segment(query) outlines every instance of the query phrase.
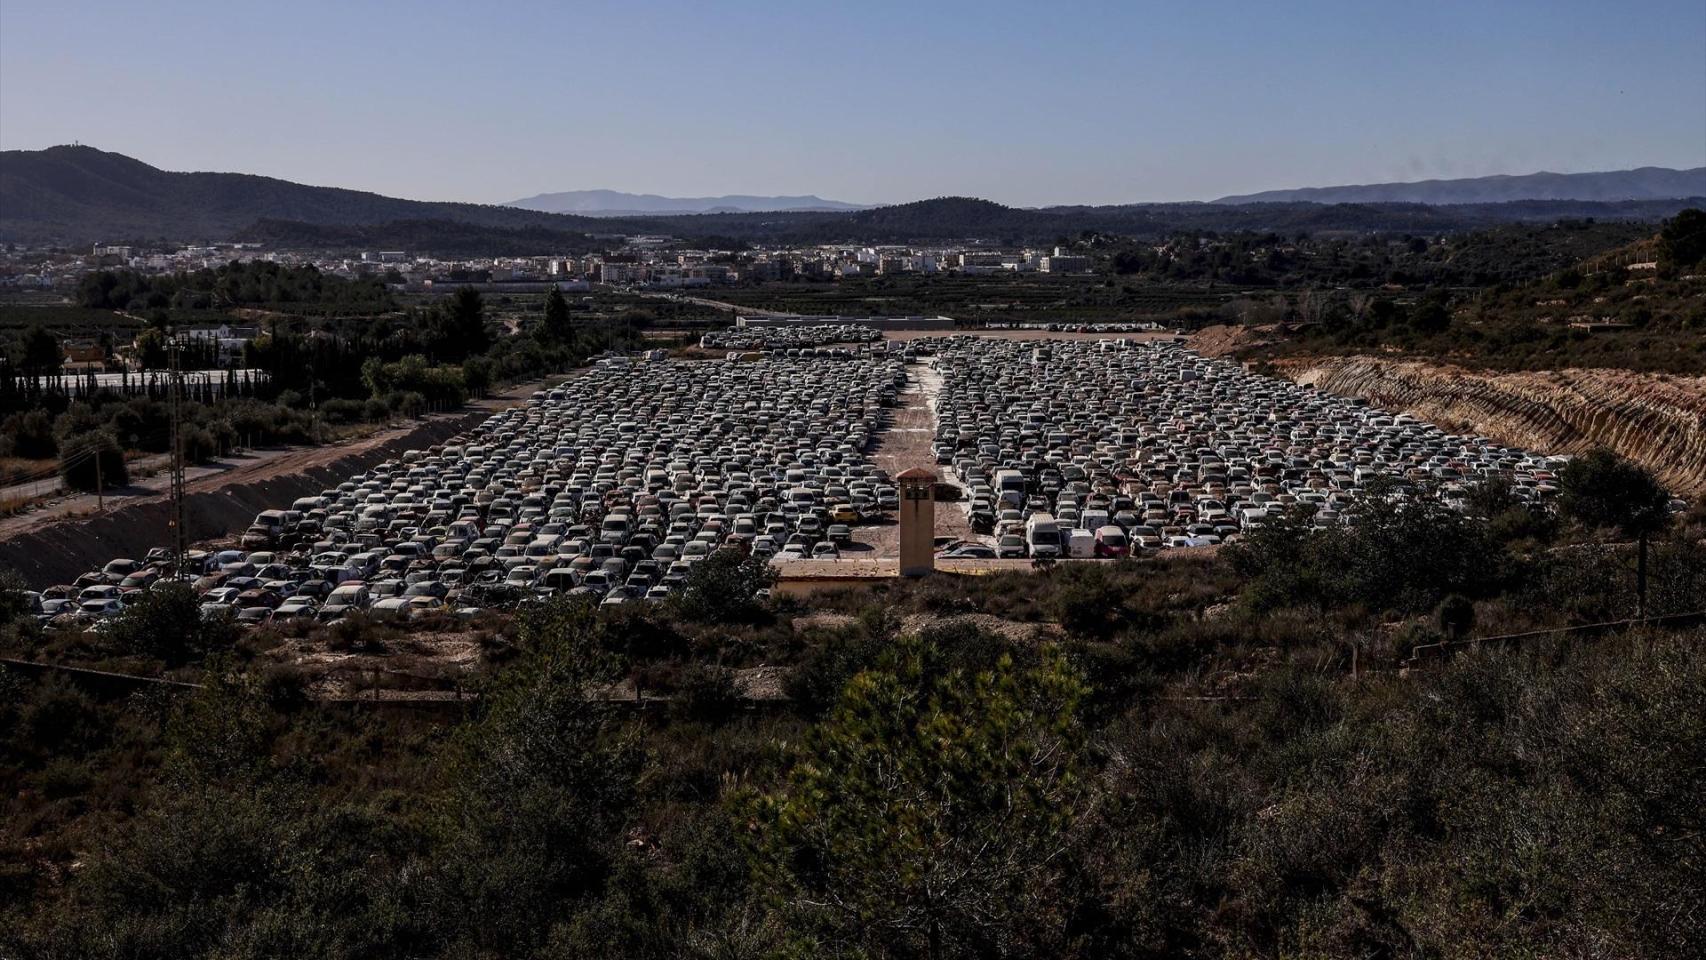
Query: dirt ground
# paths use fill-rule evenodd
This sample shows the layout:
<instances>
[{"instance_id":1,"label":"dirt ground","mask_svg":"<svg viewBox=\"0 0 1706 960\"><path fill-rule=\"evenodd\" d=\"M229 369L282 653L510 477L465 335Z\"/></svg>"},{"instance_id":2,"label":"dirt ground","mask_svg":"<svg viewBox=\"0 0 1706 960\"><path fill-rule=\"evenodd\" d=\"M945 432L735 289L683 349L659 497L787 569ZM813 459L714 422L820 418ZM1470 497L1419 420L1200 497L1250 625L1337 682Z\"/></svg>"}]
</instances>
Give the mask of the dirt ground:
<instances>
[{"instance_id":1,"label":"dirt ground","mask_svg":"<svg viewBox=\"0 0 1706 960\"><path fill-rule=\"evenodd\" d=\"M1189 337L1188 344L1191 349L1206 357L1225 357L1245 348L1274 342L1280 335L1272 326L1255 328L1238 325L1213 325L1196 332Z\"/></svg>"},{"instance_id":2,"label":"dirt ground","mask_svg":"<svg viewBox=\"0 0 1706 960\"><path fill-rule=\"evenodd\" d=\"M267 653L270 658L299 670L310 695L316 699L348 699L381 690L389 692L456 691L464 677L480 664L480 646L474 635L464 632L441 633L418 631L380 651L366 652L336 651L329 648L323 634L310 639L292 639Z\"/></svg>"},{"instance_id":3,"label":"dirt ground","mask_svg":"<svg viewBox=\"0 0 1706 960\"><path fill-rule=\"evenodd\" d=\"M365 452L412 431L417 424L379 430L360 439L311 447L285 447L259 448L223 457L185 470L185 494L217 490L229 485L261 481L319 466L348 455ZM51 500L38 508L0 520L0 542L24 533L37 532L57 521L97 515L97 498L91 494L76 494ZM170 473L160 472L125 487L108 490L104 498L107 512L166 497L169 491ZM454 418L449 414L426 418L432 421Z\"/></svg>"},{"instance_id":4,"label":"dirt ground","mask_svg":"<svg viewBox=\"0 0 1706 960\"><path fill-rule=\"evenodd\" d=\"M1470 369L1449 363L1358 355L1283 358L1275 363L1280 373L1294 381L1343 396L1361 398L1380 408L1408 414L1459 432L1486 436L1504 444L1552 454L1581 454L1603 446L1648 468L1677 495L1693 498L1706 494L1706 378L1599 368L1506 372Z\"/></svg>"},{"instance_id":5,"label":"dirt ground","mask_svg":"<svg viewBox=\"0 0 1706 960\"><path fill-rule=\"evenodd\" d=\"M876 432L870 458L892 477L915 466L935 471L948 486L959 486L947 471L936 465L931 450L937 417L934 404L943 384L940 374L926 363L915 363L907 366L908 382L883 428ZM892 511L853 527L854 542L841 548L841 560L804 560L778 565L783 592L806 594L818 589L830 589L850 581L894 576L899 555L899 528ZM977 534L970 528L968 506L963 498L952 501L937 501L934 510L934 536L939 539L959 539L992 542L990 537ZM1015 564L1029 569L1028 561L938 561L942 568L964 573L981 573Z\"/></svg>"},{"instance_id":6,"label":"dirt ground","mask_svg":"<svg viewBox=\"0 0 1706 960\"><path fill-rule=\"evenodd\" d=\"M923 467L937 472L947 484L957 486L944 470L936 465L931 449L936 425L935 401L941 390L942 377L925 362L908 365L908 381L885 428L877 433L871 459L891 477L914 467ZM842 551L849 559L898 560L899 530L890 513L882 522L854 527L855 548ZM963 501L935 503L935 536L939 538L971 539L976 537L969 526L967 508Z\"/></svg>"}]
</instances>

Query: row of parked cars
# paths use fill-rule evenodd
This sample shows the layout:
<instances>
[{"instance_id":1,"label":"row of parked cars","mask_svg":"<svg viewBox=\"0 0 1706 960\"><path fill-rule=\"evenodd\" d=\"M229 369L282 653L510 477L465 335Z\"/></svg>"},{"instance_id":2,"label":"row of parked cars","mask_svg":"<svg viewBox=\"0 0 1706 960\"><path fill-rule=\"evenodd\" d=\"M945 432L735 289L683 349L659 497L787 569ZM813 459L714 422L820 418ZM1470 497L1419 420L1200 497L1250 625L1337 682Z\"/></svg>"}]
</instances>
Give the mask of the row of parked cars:
<instances>
[{"instance_id":1,"label":"row of parked cars","mask_svg":"<svg viewBox=\"0 0 1706 960\"><path fill-rule=\"evenodd\" d=\"M857 523L897 505L898 490L865 453L906 378L902 360L874 353L839 362L769 358L751 362L641 362L600 364L444 445L406 454L284 508L261 512L233 549L190 555L186 569L208 614L256 624L291 618L334 619L360 609L379 616L419 617L452 610L464 613L559 593L585 595L607 604L662 599L685 583L693 564L726 547L777 558L836 557ZM43 618L82 623L115 615L142 592L173 577L172 557L157 550L141 560L120 559L41 595Z\"/></svg>"},{"instance_id":2,"label":"row of parked cars","mask_svg":"<svg viewBox=\"0 0 1706 960\"><path fill-rule=\"evenodd\" d=\"M1339 523L1352 497L1376 477L1391 477L1401 491L1428 487L1459 506L1468 484L1495 473L1507 476L1522 499L1540 507L1555 493L1562 460L1505 447L1485 438L1449 434L1431 424L1197 355L1173 343L1119 339L1022 341L960 336L928 342L942 380L934 454L965 490L973 528L993 537L993 544L951 544L948 556L1048 557L1099 556L1218 544L1298 504L1312 505L1316 524Z\"/></svg>"},{"instance_id":3,"label":"row of parked cars","mask_svg":"<svg viewBox=\"0 0 1706 960\"><path fill-rule=\"evenodd\" d=\"M1016 330L1073 333L1077 334L1088 333L1108 334L1119 333L1149 333L1160 332L1166 329L1159 324L1149 321L1136 321L1132 322L1090 323L1055 322L1047 323L1029 322L992 322L984 325L982 329L995 330Z\"/></svg>"},{"instance_id":4,"label":"row of parked cars","mask_svg":"<svg viewBox=\"0 0 1706 960\"><path fill-rule=\"evenodd\" d=\"M905 354L864 348L836 360L767 353L762 359L694 362L613 358L434 449L412 451L284 508L263 511L230 549L191 553L182 572L201 597L205 614L256 624L295 619L333 620L359 610L382 618L466 614L565 592L609 604L663 599L686 583L694 564L724 548L776 559L837 558L857 524L898 506L898 489L867 454L908 376ZM986 538L949 544L947 557L1104 557L1221 543L1297 505L1311 505L1317 525L1345 522L1350 500L1377 478L1391 478L1399 493L1425 488L1456 504L1476 479L1500 474L1535 509L1545 509L1564 461L1509 448L1196 355L1175 344L1120 339L1023 341L962 335L907 341L939 372L933 456L964 491L970 521ZM146 591L175 578L174 558L158 548L139 560L121 559L31 597L46 622L84 625L113 617Z\"/></svg>"},{"instance_id":5,"label":"row of parked cars","mask_svg":"<svg viewBox=\"0 0 1706 960\"><path fill-rule=\"evenodd\" d=\"M868 325L856 324L806 324L797 326L774 326L734 327L705 333L700 340L701 348L746 351L805 349L841 344L872 344L884 342L882 332Z\"/></svg>"}]
</instances>

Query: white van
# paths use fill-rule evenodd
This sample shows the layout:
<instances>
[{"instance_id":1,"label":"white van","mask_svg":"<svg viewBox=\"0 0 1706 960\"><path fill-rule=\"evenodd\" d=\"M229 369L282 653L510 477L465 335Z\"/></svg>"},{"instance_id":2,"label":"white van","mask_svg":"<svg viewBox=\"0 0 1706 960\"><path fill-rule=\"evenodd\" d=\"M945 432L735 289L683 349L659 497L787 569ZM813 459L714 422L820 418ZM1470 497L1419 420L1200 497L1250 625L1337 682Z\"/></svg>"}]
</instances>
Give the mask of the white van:
<instances>
[{"instance_id":1,"label":"white van","mask_svg":"<svg viewBox=\"0 0 1706 960\"><path fill-rule=\"evenodd\" d=\"M1031 516L1026 522L1026 540L1032 557L1039 559L1052 559L1061 557L1063 544L1058 526L1053 516L1046 513L1038 513Z\"/></svg>"},{"instance_id":2,"label":"white van","mask_svg":"<svg viewBox=\"0 0 1706 960\"><path fill-rule=\"evenodd\" d=\"M1074 528L1067 533L1067 548L1066 555L1073 559L1091 559L1095 557L1096 535L1092 531L1080 528Z\"/></svg>"}]
</instances>

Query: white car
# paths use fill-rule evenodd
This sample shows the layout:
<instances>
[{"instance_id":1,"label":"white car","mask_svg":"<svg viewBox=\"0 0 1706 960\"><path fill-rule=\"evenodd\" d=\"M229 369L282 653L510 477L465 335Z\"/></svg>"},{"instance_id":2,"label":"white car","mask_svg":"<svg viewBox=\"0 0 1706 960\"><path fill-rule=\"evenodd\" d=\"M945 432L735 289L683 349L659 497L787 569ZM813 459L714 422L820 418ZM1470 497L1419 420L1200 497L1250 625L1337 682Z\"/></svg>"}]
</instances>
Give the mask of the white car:
<instances>
[{"instance_id":1,"label":"white car","mask_svg":"<svg viewBox=\"0 0 1706 960\"><path fill-rule=\"evenodd\" d=\"M123 604L118 599L92 599L81 601L78 606L77 611L82 616L93 619L106 619L118 616L124 612Z\"/></svg>"}]
</instances>

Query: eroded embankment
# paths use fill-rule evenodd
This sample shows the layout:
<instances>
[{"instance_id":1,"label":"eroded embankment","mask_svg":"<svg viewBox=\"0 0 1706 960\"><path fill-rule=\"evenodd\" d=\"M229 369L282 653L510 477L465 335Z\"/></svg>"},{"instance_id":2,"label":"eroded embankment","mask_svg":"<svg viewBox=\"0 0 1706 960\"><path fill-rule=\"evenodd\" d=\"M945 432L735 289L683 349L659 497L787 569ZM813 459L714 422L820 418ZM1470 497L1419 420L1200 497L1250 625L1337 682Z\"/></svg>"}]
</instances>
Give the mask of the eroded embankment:
<instances>
[{"instance_id":1,"label":"eroded embankment","mask_svg":"<svg viewBox=\"0 0 1706 960\"><path fill-rule=\"evenodd\" d=\"M1478 372L1448 365L1355 356L1334 358L1289 358L1276 361L1275 368L1292 379L1340 395L1361 398L1377 406L1432 421L1450 429L1465 429L1509 445L1550 453L1581 453L1600 445L1647 466L1675 492L1690 497L1706 493L1706 378L1632 373L1623 370L1591 369L1504 373Z\"/></svg>"},{"instance_id":2,"label":"eroded embankment","mask_svg":"<svg viewBox=\"0 0 1706 960\"><path fill-rule=\"evenodd\" d=\"M292 472L247 479L236 475L223 483L213 477L197 482L185 497L185 524L190 543L232 536L246 528L261 510L288 507L295 498L313 495L408 449L423 448L443 442L492 415L488 409L458 417L424 422L408 432ZM72 581L75 577L116 557L140 558L152 547L170 545L171 500L156 495L92 517L55 520L0 542L0 566L15 569L35 588Z\"/></svg>"}]
</instances>

